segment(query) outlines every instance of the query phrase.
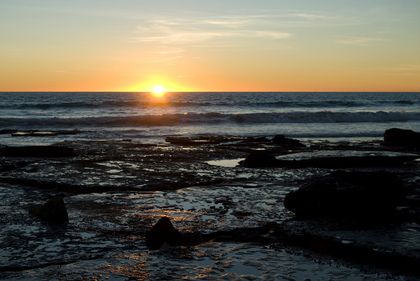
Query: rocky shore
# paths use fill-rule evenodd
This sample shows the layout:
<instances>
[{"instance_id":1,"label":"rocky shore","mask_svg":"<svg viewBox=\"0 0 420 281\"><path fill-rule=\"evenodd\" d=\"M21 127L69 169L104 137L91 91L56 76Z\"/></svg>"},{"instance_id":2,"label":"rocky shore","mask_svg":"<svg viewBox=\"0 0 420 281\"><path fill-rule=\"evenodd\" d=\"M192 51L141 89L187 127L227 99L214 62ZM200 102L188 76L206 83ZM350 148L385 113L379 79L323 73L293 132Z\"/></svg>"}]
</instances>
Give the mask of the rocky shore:
<instances>
[{"instance_id":1,"label":"rocky shore","mask_svg":"<svg viewBox=\"0 0 420 281\"><path fill-rule=\"evenodd\" d=\"M52 276L60 280L130 278L144 279L181 278L197 279L197 270L204 269L203 258L215 268L207 273L209 278L225 276L227 280L276 278L283 273L275 266L268 268L262 262L236 269L232 264L236 253L241 253L244 260L258 260L259 254L277 255L272 261L284 259L306 264L305 268L330 264L319 279L342 272L351 275L400 280L415 280L420 273L420 201L419 142L418 133L391 128L384 133L384 139L355 142L300 141L283 136L256 138L236 136L169 137L161 144L147 144L124 140L84 141L65 141L52 146L0 147L0 237L3 247L0 257L0 278L13 279L25 278L29 274L40 279L47 279ZM213 256L232 244L250 247L220 258L220 263ZM67 214L60 220L48 213L48 208L59 209ZM319 267L302 275L314 281ZM180 273L179 266L187 262L188 273ZM66 206L51 207L51 199ZM288 277L295 279L299 270L295 269ZM231 260L231 266L220 264ZM120 261L124 259L129 263L124 265Z\"/></svg>"}]
</instances>

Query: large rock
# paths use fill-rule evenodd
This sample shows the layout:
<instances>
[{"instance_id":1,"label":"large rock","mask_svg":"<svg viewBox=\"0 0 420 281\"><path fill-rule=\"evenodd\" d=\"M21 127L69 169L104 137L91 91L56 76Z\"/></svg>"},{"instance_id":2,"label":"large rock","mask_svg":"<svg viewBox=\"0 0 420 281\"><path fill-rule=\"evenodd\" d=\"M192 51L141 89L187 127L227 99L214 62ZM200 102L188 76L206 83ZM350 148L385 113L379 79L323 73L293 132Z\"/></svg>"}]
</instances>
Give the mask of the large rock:
<instances>
[{"instance_id":1,"label":"large rock","mask_svg":"<svg viewBox=\"0 0 420 281\"><path fill-rule=\"evenodd\" d=\"M385 131L384 136L384 140L385 144L396 145L401 145L412 146L418 148L420 147L420 133L409 130L395 128L391 128L391 129Z\"/></svg>"},{"instance_id":2,"label":"large rock","mask_svg":"<svg viewBox=\"0 0 420 281\"><path fill-rule=\"evenodd\" d=\"M244 161L241 161L240 164L241 166L249 168L266 167L274 167L279 166L280 162L276 159L276 157L272 155L262 151L254 151L249 154Z\"/></svg>"},{"instance_id":3,"label":"large rock","mask_svg":"<svg viewBox=\"0 0 420 281\"><path fill-rule=\"evenodd\" d=\"M69 222L68 213L63 200L63 197L59 196L54 196L44 204L36 207L30 210L30 214L32 214L48 222L56 224L61 224Z\"/></svg>"},{"instance_id":4,"label":"large rock","mask_svg":"<svg viewBox=\"0 0 420 281\"><path fill-rule=\"evenodd\" d=\"M401 180L392 174L387 172L352 172L336 171L326 176L313 178L296 191L290 193L286 195L284 202L285 207L296 214L297 218L341 217L358 218L386 218L392 215L395 211L397 205L403 197L404 189Z\"/></svg>"}]
</instances>

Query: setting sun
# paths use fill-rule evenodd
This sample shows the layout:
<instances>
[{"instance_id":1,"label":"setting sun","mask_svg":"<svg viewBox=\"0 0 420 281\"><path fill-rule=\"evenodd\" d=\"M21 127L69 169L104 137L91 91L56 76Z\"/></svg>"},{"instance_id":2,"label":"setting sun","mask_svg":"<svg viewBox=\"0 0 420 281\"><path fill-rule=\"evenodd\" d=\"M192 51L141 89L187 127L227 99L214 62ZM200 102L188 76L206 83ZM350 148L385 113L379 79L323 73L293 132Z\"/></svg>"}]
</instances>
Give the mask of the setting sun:
<instances>
[{"instance_id":1,"label":"setting sun","mask_svg":"<svg viewBox=\"0 0 420 281\"><path fill-rule=\"evenodd\" d=\"M157 96L160 96L164 94L164 90L162 86L155 86L153 89L153 94Z\"/></svg>"}]
</instances>

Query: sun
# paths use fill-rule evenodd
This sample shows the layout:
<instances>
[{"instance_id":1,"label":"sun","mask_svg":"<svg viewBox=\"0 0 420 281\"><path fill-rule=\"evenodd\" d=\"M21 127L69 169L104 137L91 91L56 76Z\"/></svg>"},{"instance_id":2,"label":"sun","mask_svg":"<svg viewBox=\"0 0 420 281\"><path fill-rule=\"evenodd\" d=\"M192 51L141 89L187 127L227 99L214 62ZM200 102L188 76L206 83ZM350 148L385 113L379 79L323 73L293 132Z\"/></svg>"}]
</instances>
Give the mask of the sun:
<instances>
[{"instance_id":1,"label":"sun","mask_svg":"<svg viewBox=\"0 0 420 281\"><path fill-rule=\"evenodd\" d=\"M155 96L160 96L164 95L165 91L164 91L163 87L158 85L159 86L155 86L152 91Z\"/></svg>"}]
</instances>

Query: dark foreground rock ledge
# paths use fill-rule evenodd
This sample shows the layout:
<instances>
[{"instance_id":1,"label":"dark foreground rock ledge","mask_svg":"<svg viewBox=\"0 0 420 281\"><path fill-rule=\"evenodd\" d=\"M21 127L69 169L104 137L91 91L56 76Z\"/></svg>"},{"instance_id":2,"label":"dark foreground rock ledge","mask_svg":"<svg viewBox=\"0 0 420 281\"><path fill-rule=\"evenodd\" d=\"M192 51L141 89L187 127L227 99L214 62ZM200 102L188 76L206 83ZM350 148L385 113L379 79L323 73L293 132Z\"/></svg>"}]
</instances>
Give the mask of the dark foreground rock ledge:
<instances>
[{"instance_id":1,"label":"dark foreground rock ledge","mask_svg":"<svg viewBox=\"0 0 420 281\"><path fill-rule=\"evenodd\" d=\"M72 148L59 146L28 146L20 147L6 146L0 150L0 156L7 157L34 157L49 158L72 157L77 156Z\"/></svg>"},{"instance_id":2,"label":"dark foreground rock ledge","mask_svg":"<svg viewBox=\"0 0 420 281\"><path fill-rule=\"evenodd\" d=\"M196 233L182 233L175 229L168 217L163 217L146 233L146 240L151 250L165 249L169 246L192 246L211 241L218 242L251 243L257 243L269 246L274 249L279 249L283 250L289 246L303 248L319 254L326 259L337 258L340 260L364 266L368 264L381 268L403 271L407 274L418 275L420 272L419 261L416 257L404 255L397 252L375 249L369 246L353 243L345 243L333 236L326 236L315 234L301 233L295 229L292 221L281 224L274 222L269 222L259 227L249 228L237 228L225 231L217 231L205 234ZM187 238L193 236L193 240Z\"/></svg>"},{"instance_id":3,"label":"dark foreground rock ledge","mask_svg":"<svg viewBox=\"0 0 420 281\"><path fill-rule=\"evenodd\" d=\"M313 178L297 190L286 195L284 202L285 207L296 214L297 218L314 218L338 216L363 219L378 218L384 219L389 218L393 215L399 202L403 199L404 193L404 187L400 179L388 172L383 171L379 172L356 172L336 171L326 176Z\"/></svg>"}]
</instances>

